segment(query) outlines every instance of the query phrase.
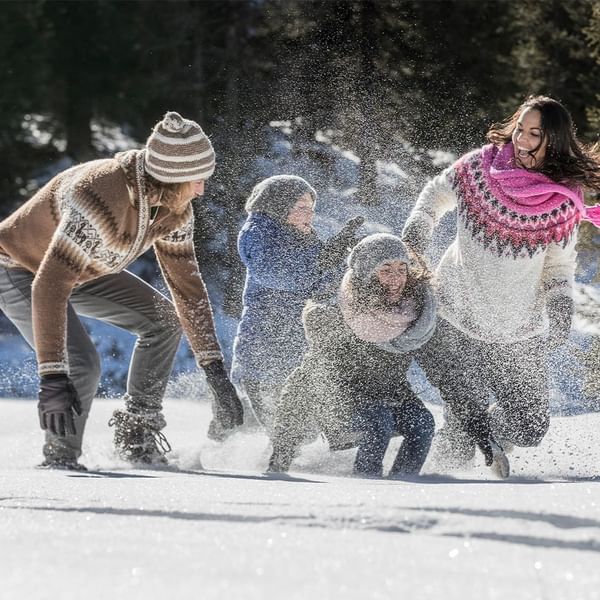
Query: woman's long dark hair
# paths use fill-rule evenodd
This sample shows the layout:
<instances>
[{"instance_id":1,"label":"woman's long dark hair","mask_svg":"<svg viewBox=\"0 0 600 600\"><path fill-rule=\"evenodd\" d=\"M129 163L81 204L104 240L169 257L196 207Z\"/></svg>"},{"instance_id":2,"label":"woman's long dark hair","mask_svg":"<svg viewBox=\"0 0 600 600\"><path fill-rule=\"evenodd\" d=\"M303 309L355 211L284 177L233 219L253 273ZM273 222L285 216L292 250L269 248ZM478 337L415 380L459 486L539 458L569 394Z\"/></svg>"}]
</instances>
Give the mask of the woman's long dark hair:
<instances>
[{"instance_id":1,"label":"woman's long dark hair","mask_svg":"<svg viewBox=\"0 0 600 600\"><path fill-rule=\"evenodd\" d=\"M578 185L596 192L600 190L600 144L586 146L577 139L575 128L570 114L560 102L547 96L529 96L512 116L500 123L496 123L491 126L486 137L492 143L499 146L510 142L520 116L526 108L540 111L542 135L540 146L546 139L548 143L545 156L535 169L556 182Z\"/></svg>"}]
</instances>

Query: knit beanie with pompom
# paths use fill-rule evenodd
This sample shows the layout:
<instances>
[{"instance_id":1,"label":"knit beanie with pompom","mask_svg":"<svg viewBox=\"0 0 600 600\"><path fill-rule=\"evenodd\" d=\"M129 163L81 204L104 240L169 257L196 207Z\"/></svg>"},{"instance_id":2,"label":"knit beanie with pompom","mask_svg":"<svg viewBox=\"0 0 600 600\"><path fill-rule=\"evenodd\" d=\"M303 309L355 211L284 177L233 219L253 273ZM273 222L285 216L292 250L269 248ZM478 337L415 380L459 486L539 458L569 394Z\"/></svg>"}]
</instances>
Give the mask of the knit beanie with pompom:
<instances>
[{"instance_id":1,"label":"knit beanie with pompom","mask_svg":"<svg viewBox=\"0 0 600 600\"><path fill-rule=\"evenodd\" d=\"M178 112L167 112L162 120L156 124L146 143L145 162L145 170L158 181L168 183L175 183L188 182L207 179L213 174L215 166L215 154L211 143L199 124L192 120L185 119Z\"/></svg>"}]
</instances>

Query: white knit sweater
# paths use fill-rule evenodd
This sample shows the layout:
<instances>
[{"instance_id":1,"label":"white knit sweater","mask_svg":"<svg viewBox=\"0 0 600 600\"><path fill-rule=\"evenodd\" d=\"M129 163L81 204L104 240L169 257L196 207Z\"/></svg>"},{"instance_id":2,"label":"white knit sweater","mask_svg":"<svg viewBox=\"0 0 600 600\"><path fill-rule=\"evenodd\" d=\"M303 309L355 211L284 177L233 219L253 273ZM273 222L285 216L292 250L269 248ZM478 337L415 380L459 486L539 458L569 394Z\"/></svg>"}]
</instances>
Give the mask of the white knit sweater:
<instances>
[{"instance_id":1,"label":"white knit sweater","mask_svg":"<svg viewBox=\"0 0 600 600\"><path fill-rule=\"evenodd\" d=\"M430 243L433 231L442 216L453 209L457 209L457 235L443 256L436 270L435 282L439 301L439 315L468 336L488 342L511 343L544 334L549 327L544 305L552 294L571 294L576 262L576 229L566 241L538 245L534 250L501 242L478 227L463 205L464 201L456 184L456 170L452 165L424 187L404 227L403 238L407 243L415 233ZM494 202L494 198L486 191L484 201Z\"/></svg>"}]
</instances>

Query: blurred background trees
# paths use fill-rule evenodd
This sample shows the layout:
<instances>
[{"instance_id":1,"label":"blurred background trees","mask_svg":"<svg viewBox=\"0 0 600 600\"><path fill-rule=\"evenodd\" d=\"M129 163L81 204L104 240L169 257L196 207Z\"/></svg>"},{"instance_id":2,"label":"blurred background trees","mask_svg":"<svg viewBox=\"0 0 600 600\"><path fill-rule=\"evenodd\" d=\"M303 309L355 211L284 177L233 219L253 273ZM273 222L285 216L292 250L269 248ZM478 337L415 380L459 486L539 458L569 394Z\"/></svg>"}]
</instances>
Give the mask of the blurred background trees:
<instances>
[{"instance_id":1,"label":"blurred background trees","mask_svg":"<svg viewBox=\"0 0 600 600\"><path fill-rule=\"evenodd\" d=\"M548 94L564 102L574 116L580 137L589 142L598 140L600 126L600 0L21 0L0 2L0 71L3 75L0 112L0 219L6 216L57 171L77 162L113 154L118 148L144 143L153 124L168 110L176 110L200 122L215 146L219 163L202 202L196 202L197 250L202 268L226 315L238 316L243 273L234 247L245 200L252 187L277 162L274 131L284 131L290 162L320 190L327 190L340 172L330 148L347 152L358 171L352 194L373 215L386 191L381 189L381 165L393 163L407 176L393 195L399 215L405 214L425 178L441 169L430 151L461 153L482 143L489 124L510 115L527 94ZM600 245L600 236L584 225L579 236L582 261L590 268L578 278L589 281ZM148 256L138 270L148 280L156 276L156 267ZM588 371L597 382L600 364L595 350ZM318 173L308 172L317 163Z\"/></svg>"},{"instance_id":2,"label":"blurred background trees","mask_svg":"<svg viewBox=\"0 0 600 600\"><path fill-rule=\"evenodd\" d=\"M218 146L224 194L238 206L248 189L236 189L251 156L261 148L264 124L277 119L293 121L297 134L313 138L316 130L329 131L339 145L352 150L362 159L361 189L366 202L373 201L374 160L396 157L402 143L459 152L479 143L488 124L505 116L527 93L548 93L564 101L575 117L581 135L593 140L598 135L600 103L596 83L600 74L600 3L596 0L523 0L516 2L453 0L207 0L203 1L99 0L76 1L25 0L0 3L0 67L4 77L0 108L0 190L4 214L33 170L63 152L77 162L98 155L93 143L93 122L115 122L142 143L152 125L166 109L176 109L201 121ZM23 124L32 115L41 116L48 137L34 146L25 142Z\"/></svg>"},{"instance_id":3,"label":"blurred background trees","mask_svg":"<svg viewBox=\"0 0 600 600\"><path fill-rule=\"evenodd\" d=\"M225 207L223 226L232 247L244 199L257 179L251 168L255 158L268 152L267 125L274 121L289 121L296 140L313 141L318 133L360 158L359 196L365 204L377 204L376 160L390 160L402 165L407 146L416 152L435 149L459 153L480 144L489 123L504 118L528 93L546 93L563 100L574 116L581 136L589 141L597 139L600 126L600 0L521 0L515 3L490 0L85 0L24 0L0 3L0 71L4 76L0 104L0 218L31 195L40 180L38 173L61 158L77 162L110 152L94 139L100 125L117 127L142 145L150 129L166 110L176 110L199 121L214 141L220 164L208 190L210 206ZM435 169L425 160L421 167L425 176ZM215 235L204 226L204 238Z\"/></svg>"}]
</instances>

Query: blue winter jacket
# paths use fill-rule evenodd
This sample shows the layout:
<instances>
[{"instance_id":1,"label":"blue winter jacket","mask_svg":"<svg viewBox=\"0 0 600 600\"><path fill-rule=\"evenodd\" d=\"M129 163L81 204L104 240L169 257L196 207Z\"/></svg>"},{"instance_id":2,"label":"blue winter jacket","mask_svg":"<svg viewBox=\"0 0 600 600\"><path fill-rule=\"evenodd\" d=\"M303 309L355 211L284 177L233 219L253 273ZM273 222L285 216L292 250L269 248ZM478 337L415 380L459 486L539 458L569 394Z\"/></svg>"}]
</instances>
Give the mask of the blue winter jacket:
<instances>
[{"instance_id":1,"label":"blue winter jacket","mask_svg":"<svg viewBox=\"0 0 600 600\"><path fill-rule=\"evenodd\" d=\"M337 283L336 274L341 275L341 270L323 274L319 267L318 259L324 243L314 234L303 234L293 227L284 224L264 213L251 213L242 227L238 239L238 251L246 269L246 278L243 296L243 310L233 347L232 378L237 382L243 379L252 379L271 384L281 384L290 372L300 364L306 345L301 315L305 302L316 294L325 293L329 289L333 292Z\"/></svg>"}]
</instances>

